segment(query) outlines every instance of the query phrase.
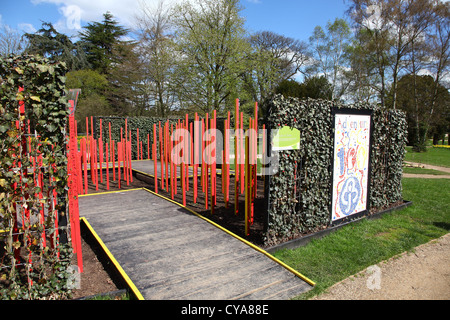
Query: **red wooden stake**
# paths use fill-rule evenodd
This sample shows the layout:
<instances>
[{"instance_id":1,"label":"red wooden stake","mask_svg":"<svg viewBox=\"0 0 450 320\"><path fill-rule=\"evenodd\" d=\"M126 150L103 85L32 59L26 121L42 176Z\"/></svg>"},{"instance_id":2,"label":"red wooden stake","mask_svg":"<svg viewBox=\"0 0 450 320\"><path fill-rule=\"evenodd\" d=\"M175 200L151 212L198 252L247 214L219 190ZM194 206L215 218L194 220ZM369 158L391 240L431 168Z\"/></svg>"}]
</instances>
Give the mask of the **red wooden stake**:
<instances>
[{"instance_id":1,"label":"red wooden stake","mask_svg":"<svg viewBox=\"0 0 450 320\"><path fill-rule=\"evenodd\" d=\"M201 178L202 192L205 192L205 159L204 155L205 145L205 127L204 120L202 117L201 124L200 138L200 142L201 150L200 148L201 164Z\"/></svg>"},{"instance_id":2,"label":"red wooden stake","mask_svg":"<svg viewBox=\"0 0 450 320\"><path fill-rule=\"evenodd\" d=\"M208 159L205 159L205 169L204 173L205 179L204 183L205 195L205 209L208 209L208 205L209 181L209 144L207 146L205 141L206 156L205 158L208 157ZM204 136L206 136L207 137L203 140L208 141L209 141L209 135L208 131L209 125L208 113L206 113L205 126L205 131Z\"/></svg>"},{"instance_id":3,"label":"red wooden stake","mask_svg":"<svg viewBox=\"0 0 450 320\"><path fill-rule=\"evenodd\" d=\"M121 169L120 171L121 164L120 164L122 160L122 142L118 142L117 144L118 162L118 186L119 190L121 187Z\"/></svg>"},{"instance_id":4,"label":"red wooden stake","mask_svg":"<svg viewBox=\"0 0 450 320\"><path fill-rule=\"evenodd\" d=\"M165 126L165 140L166 148L165 146L166 154L165 160L166 168L166 172L165 170L166 178L166 191L169 192L169 166L171 153L170 144L170 135L169 126L169 122L167 119Z\"/></svg>"},{"instance_id":5,"label":"red wooden stake","mask_svg":"<svg viewBox=\"0 0 450 320\"><path fill-rule=\"evenodd\" d=\"M109 145L110 144L106 143L106 149L105 147L106 157L106 178L107 190L109 190L109 155L108 153L109 149Z\"/></svg>"},{"instance_id":6,"label":"red wooden stake","mask_svg":"<svg viewBox=\"0 0 450 320\"><path fill-rule=\"evenodd\" d=\"M227 183L226 198L226 204L228 205L229 200L230 182L230 137L228 133L226 136L227 141L226 158L226 179ZM228 115L227 128L228 132L229 132L231 125L231 115L230 111L228 111Z\"/></svg>"},{"instance_id":7,"label":"red wooden stake","mask_svg":"<svg viewBox=\"0 0 450 320\"><path fill-rule=\"evenodd\" d=\"M111 146L112 153L111 151L111 156L113 168L113 181L116 181L116 177L115 162L115 142L113 139L111 142L112 145Z\"/></svg>"},{"instance_id":8,"label":"red wooden stake","mask_svg":"<svg viewBox=\"0 0 450 320\"><path fill-rule=\"evenodd\" d=\"M170 145L170 179L171 191L171 195L172 201L174 198L174 194L176 187L176 166L175 166L172 158L173 146L173 142L171 138L170 139L169 143ZM173 134L173 124L171 124L171 137ZM175 170L175 174L174 172Z\"/></svg>"},{"instance_id":9,"label":"red wooden stake","mask_svg":"<svg viewBox=\"0 0 450 320\"><path fill-rule=\"evenodd\" d=\"M103 163L103 148L102 131L102 119L100 119L100 132L99 149L99 155L100 173L100 182L103 183L103 173L102 175L103 169L102 165Z\"/></svg>"},{"instance_id":10,"label":"red wooden stake","mask_svg":"<svg viewBox=\"0 0 450 320\"><path fill-rule=\"evenodd\" d=\"M197 203L198 181L198 160L199 162L198 155L198 146L199 148L198 133L199 130L198 125L198 114L196 113L195 112L193 138L194 139L193 144L193 153L194 157L193 166L193 197L194 203Z\"/></svg>"},{"instance_id":11,"label":"red wooden stake","mask_svg":"<svg viewBox=\"0 0 450 320\"><path fill-rule=\"evenodd\" d=\"M129 171L129 161L128 146L130 142L131 144L131 129L128 136L129 140L125 140L122 146L123 153L122 151L123 157L122 159L124 163L123 169L124 167L124 179L126 182L128 186L130 182Z\"/></svg>"},{"instance_id":12,"label":"red wooden stake","mask_svg":"<svg viewBox=\"0 0 450 320\"><path fill-rule=\"evenodd\" d=\"M161 188L164 189L164 165L163 167L164 157L162 135L161 121L160 120L158 125L159 131L159 151L161 167Z\"/></svg>"},{"instance_id":13,"label":"red wooden stake","mask_svg":"<svg viewBox=\"0 0 450 320\"><path fill-rule=\"evenodd\" d=\"M127 157L125 156L126 152L126 144L129 138L131 141L131 135L132 134L128 135L128 131L127 118L125 118L125 140L120 142L122 142L122 152L123 170L124 180L126 181L128 178L127 173L128 175L128 170L126 169L127 163Z\"/></svg>"},{"instance_id":14,"label":"red wooden stake","mask_svg":"<svg viewBox=\"0 0 450 320\"><path fill-rule=\"evenodd\" d=\"M128 159L129 159L128 164L128 171L129 179L131 183L133 182L132 169L132 150L131 133L131 129L130 132L130 137L128 153L129 154Z\"/></svg>"},{"instance_id":15,"label":"red wooden stake","mask_svg":"<svg viewBox=\"0 0 450 320\"><path fill-rule=\"evenodd\" d=\"M213 142L211 147L212 147L213 154L211 154L212 158L211 171L211 190L212 188L211 195L211 199L212 215L214 212L214 207L216 204L216 194L217 190L216 185L216 170L217 152L216 145L217 138L215 130L216 128L216 110L213 111L213 116L211 120L211 127L213 134L212 133L212 138L214 138L214 142Z\"/></svg>"},{"instance_id":16,"label":"red wooden stake","mask_svg":"<svg viewBox=\"0 0 450 320\"><path fill-rule=\"evenodd\" d=\"M95 190L99 191L98 190L98 160L97 156L98 152L97 147L97 140L94 140L94 159L95 181Z\"/></svg>"},{"instance_id":17,"label":"red wooden stake","mask_svg":"<svg viewBox=\"0 0 450 320\"><path fill-rule=\"evenodd\" d=\"M245 184L245 167L244 169L245 163L245 159L244 161L245 153L245 135L243 123L243 112L241 112L240 124L241 128L242 135L241 140L241 155L243 155L241 163L240 178L240 185L241 189L240 190L241 194L244 194Z\"/></svg>"},{"instance_id":18,"label":"red wooden stake","mask_svg":"<svg viewBox=\"0 0 450 320\"><path fill-rule=\"evenodd\" d=\"M189 191L189 171L190 147L190 140L188 136L185 136L184 143L185 147L184 166L185 171L186 187L186 191ZM187 130L184 132L188 132L189 128L188 118L188 114L186 114L185 128L183 129Z\"/></svg>"},{"instance_id":19,"label":"red wooden stake","mask_svg":"<svg viewBox=\"0 0 450 320\"><path fill-rule=\"evenodd\" d=\"M259 136L258 123L258 104L259 103L255 102L255 112L254 127L255 131L254 144L253 143L254 149L255 168L254 171L254 193L253 198L256 198L257 192L257 176L258 150L258 140Z\"/></svg>"},{"instance_id":20,"label":"red wooden stake","mask_svg":"<svg viewBox=\"0 0 450 320\"><path fill-rule=\"evenodd\" d=\"M85 194L89 193L88 192L88 183L87 164L87 148L86 139L83 138L82 140L83 150L83 158L84 178Z\"/></svg>"},{"instance_id":21,"label":"red wooden stake","mask_svg":"<svg viewBox=\"0 0 450 320\"><path fill-rule=\"evenodd\" d=\"M235 142L234 147L235 159L234 163L235 163L235 196L235 213L237 216L239 209L239 190L238 185L240 176L239 175L239 165L238 161L240 152L239 133L239 101L240 100L236 99L235 116Z\"/></svg>"},{"instance_id":22,"label":"red wooden stake","mask_svg":"<svg viewBox=\"0 0 450 320\"><path fill-rule=\"evenodd\" d=\"M156 124L154 124L153 127L153 151L152 149L154 164L154 179L155 193L158 193L158 185L157 168L157 158L156 153L157 155L156 142L157 144L156 135Z\"/></svg>"}]
</instances>

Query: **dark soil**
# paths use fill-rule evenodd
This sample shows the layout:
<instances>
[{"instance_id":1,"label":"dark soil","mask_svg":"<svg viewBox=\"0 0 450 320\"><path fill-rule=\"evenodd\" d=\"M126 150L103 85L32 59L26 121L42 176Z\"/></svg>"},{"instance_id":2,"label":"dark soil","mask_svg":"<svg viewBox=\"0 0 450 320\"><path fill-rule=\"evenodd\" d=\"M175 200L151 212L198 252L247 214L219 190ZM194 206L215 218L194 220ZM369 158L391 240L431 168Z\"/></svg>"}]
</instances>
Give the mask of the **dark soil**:
<instances>
[{"instance_id":1,"label":"dark soil","mask_svg":"<svg viewBox=\"0 0 450 320\"><path fill-rule=\"evenodd\" d=\"M101 262L91 246L82 238L83 271L80 277L81 281L80 288L73 291L73 299L77 299L81 298L119 290L119 286L112 280L114 276L109 274L106 270L104 266L105 261ZM73 262L76 266L76 257L74 257Z\"/></svg>"}]
</instances>

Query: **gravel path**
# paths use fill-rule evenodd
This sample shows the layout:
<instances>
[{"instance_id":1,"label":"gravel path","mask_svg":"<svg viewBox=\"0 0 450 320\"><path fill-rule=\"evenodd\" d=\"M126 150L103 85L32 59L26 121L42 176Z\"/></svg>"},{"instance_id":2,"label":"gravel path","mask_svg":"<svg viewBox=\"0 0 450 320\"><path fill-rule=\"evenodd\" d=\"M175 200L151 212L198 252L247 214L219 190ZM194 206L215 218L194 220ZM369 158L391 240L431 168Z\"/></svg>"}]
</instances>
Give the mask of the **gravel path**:
<instances>
[{"instance_id":1,"label":"gravel path","mask_svg":"<svg viewBox=\"0 0 450 320\"><path fill-rule=\"evenodd\" d=\"M334 285L325 293L312 300L450 300L450 233L442 237L416 248L411 252L407 252L371 267Z\"/></svg>"},{"instance_id":2,"label":"gravel path","mask_svg":"<svg viewBox=\"0 0 450 320\"><path fill-rule=\"evenodd\" d=\"M411 162L404 162L409 166L422 168L435 170L448 173L448 175L442 175L422 174L411 174L405 173L404 172L403 177L408 178L416 178L437 179L441 179L445 178L446 179L450 179L450 168L431 165L419 163Z\"/></svg>"}]
</instances>

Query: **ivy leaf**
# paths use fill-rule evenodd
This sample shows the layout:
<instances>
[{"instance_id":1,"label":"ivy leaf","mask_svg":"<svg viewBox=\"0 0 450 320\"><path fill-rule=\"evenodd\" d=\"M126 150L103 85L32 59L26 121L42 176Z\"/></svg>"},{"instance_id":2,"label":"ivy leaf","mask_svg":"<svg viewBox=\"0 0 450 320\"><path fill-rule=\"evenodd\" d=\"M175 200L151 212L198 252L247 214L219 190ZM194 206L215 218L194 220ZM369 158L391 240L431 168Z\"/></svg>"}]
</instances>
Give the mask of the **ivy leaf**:
<instances>
[{"instance_id":1,"label":"ivy leaf","mask_svg":"<svg viewBox=\"0 0 450 320\"><path fill-rule=\"evenodd\" d=\"M54 132L56 130L56 126L51 123L47 125L47 130L50 132Z\"/></svg>"},{"instance_id":2,"label":"ivy leaf","mask_svg":"<svg viewBox=\"0 0 450 320\"><path fill-rule=\"evenodd\" d=\"M43 111L42 108L43 107L37 106L33 108L33 113L39 118L42 114Z\"/></svg>"},{"instance_id":3,"label":"ivy leaf","mask_svg":"<svg viewBox=\"0 0 450 320\"><path fill-rule=\"evenodd\" d=\"M40 98L37 96L30 96L30 99L35 100L33 101L41 102Z\"/></svg>"}]
</instances>

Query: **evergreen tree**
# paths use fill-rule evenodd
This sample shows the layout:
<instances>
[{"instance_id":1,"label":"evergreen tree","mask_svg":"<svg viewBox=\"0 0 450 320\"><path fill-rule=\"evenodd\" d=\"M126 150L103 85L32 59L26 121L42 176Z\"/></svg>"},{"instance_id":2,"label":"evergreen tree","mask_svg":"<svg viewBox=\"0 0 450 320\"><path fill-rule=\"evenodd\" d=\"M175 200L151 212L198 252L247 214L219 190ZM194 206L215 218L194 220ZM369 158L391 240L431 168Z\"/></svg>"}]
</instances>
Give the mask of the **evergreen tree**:
<instances>
[{"instance_id":1,"label":"evergreen tree","mask_svg":"<svg viewBox=\"0 0 450 320\"><path fill-rule=\"evenodd\" d=\"M91 64L93 69L106 77L108 84L105 94L106 99L116 115L125 115L136 114L137 100L139 97L136 91L140 86L142 75L140 71L140 63L135 51L136 43L122 39L130 32L125 28L121 26L114 20L113 15L108 12L103 15L104 19L100 22L93 22L84 27L85 30L80 33L80 41L85 51L88 60Z\"/></svg>"},{"instance_id":2,"label":"evergreen tree","mask_svg":"<svg viewBox=\"0 0 450 320\"><path fill-rule=\"evenodd\" d=\"M35 54L40 55L55 61L65 62L69 70L78 70L89 67L89 64L85 55L78 43L74 44L68 36L57 31L51 23L43 22L41 28L35 34L25 33L24 36L28 41L28 45L25 51L28 54Z\"/></svg>"},{"instance_id":3,"label":"evergreen tree","mask_svg":"<svg viewBox=\"0 0 450 320\"><path fill-rule=\"evenodd\" d=\"M287 97L288 96L303 99L311 98L316 99L332 100L332 86L324 76L316 77L306 78L303 83L299 83L294 80L285 80L280 83L276 90L276 93L282 94Z\"/></svg>"},{"instance_id":4,"label":"evergreen tree","mask_svg":"<svg viewBox=\"0 0 450 320\"><path fill-rule=\"evenodd\" d=\"M108 74L112 65L121 61L122 47L127 43L120 39L128 34L128 30L118 24L111 13L108 12L103 15L104 18L102 22L97 22L89 23L80 34L81 43L86 53L87 59L92 66L94 70L98 71L103 74Z\"/></svg>"}]
</instances>

